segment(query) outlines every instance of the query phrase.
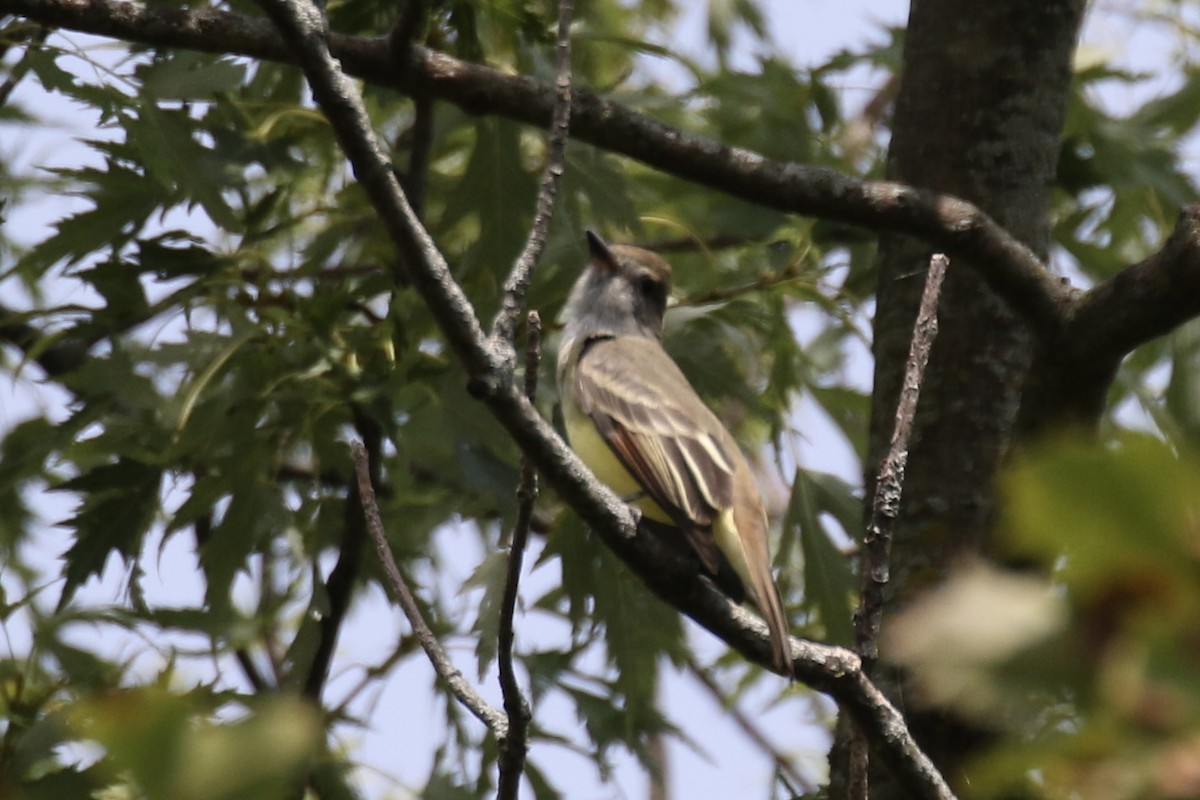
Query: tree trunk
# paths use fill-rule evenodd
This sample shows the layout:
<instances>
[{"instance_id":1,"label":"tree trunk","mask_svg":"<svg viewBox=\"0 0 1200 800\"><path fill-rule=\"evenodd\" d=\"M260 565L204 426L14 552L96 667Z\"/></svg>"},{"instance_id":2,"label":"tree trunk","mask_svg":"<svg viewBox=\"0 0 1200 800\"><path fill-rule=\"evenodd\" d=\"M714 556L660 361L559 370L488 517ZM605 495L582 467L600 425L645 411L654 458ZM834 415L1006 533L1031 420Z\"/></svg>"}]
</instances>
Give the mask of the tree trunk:
<instances>
[{"instance_id":1,"label":"tree trunk","mask_svg":"<svg viewBox=\"0 0 1200 800\"><path fill-rule=\"evenodd\" d=\"M914 0L911 9L889 156L889 178L970 199L1044 258L1049 248L1051 198L1070 83L1073 52L1085 5L1084 0ZM941 578L958 558L986 550L995 514L994 478L1010 444L1031 359L1033 336L1023 321L988 289L969 263L952 261L940 303L940 329L922 389L893 552L889 612ZM914 319L931 250L927 244L905 237L885 237L878 258L878 298L874 345L876 364L867 483L872 488L875 469L886 453ZM914 733L953 784L980 737L954 720L935 712L913 716ZM899 796L877 775L871 797Z\"/></svg>"}]
</instances>

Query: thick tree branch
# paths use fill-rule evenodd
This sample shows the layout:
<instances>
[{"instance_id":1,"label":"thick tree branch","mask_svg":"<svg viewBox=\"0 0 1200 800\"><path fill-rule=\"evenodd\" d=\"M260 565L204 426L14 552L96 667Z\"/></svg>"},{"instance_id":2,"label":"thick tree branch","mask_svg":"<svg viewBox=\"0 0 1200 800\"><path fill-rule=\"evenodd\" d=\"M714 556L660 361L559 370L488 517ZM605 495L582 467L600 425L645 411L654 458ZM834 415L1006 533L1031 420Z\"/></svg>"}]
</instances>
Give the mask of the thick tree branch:
<instances>
[{"instance_id":1,"label":"thick tree branch","mask_svg":"<svg viewBox=\"0 0 1200 800\"><path fill-rule=\"evenodd\" d=\"M773 161L751 151L731 147L666 126L588 92L574 92L571 110L572 137L636 159L652 167L766 207L923 237L952 255L964 257L983 271L992 288L1042 331L1057 330L1074 293L1066 283L1047 271L1036 255L976 207L962 200L891 182L859 180L827 169ZM0 0L0 12L19 14L37 22L152 45L177 47L293 63L299 58L265 20L211 9L193 12L108 0ZM408 63L397 66L393 49L386 40L329 34L329 48L346 73L374 83L451 102L472 113L492 114L541 127L551 122L556 90L543 82L468 63L417 46L407 48Z\"/></svg>"},{"instance_id":2,"label":"thick tree branch","mask_svg":"<svg viewBox=\"0 0 1200 800\"><path fill-rule=\"evenodd\" d=\"M1076 358L1097 363L1114 364L1139 345L1163 335L1200 314L1200 205L1192 205L1181 210L1174 230L1161 250L1139 263L1124 270L1080 297L1071 309L1064 337L1079 354Z\"/></svg>"},{"instance_id":3,"label":"thick tree branch","mask_svg":"<svg viewBox=\"0 0 1200 800\"><path fill-rule=\"evenodd\" d=\"M1174 231L1161 250L1076 298L1067 308L1065 323L1058 332L1039 341L1023 391L1018 426L1021 438L1035 438L1045 432L1068 426L1096 427L1102 417L1112 382L1123 358L1139 345L1165 334L1200 314L1200 204L1182 208Z\"/></svg>"},{"instance_id":4,"label":"thick tree branch","mask_svg":"<svg viewBox=\"0 0 1200 800\"><path fill-rule=\"evenodd\" d=\"M673 559L664 545L647 536L638 536L630 511L612 491L600 485L513 382L511 375L495 374L501 370L467 301L449 276L444 261L417 222L375 137L358 96L333 60L325 44L324 20L311 4L287 0L260 0L297 52L318 103L327 116L397 248L409 258L414 287L423 295L447 338L461 358L481 399L558 492L622 559L643 577L653 590L759 664L771 663L766 625L734 605L706 581L697 580L694 569L672 568ZM911 737L900 714L862 672L860 659L845 649L792 640L796 677L835 697L863 729L884 758L915 797L949 799L953 796L943 778ZM487 724L494 730L508 720L501 716ZM371 490L369 480L361 488L365 499Z\"/></svg>"},{"instance_id":5,"label":"thick tree branch","mask_svg":"<svg viewBox=\"0 0 1200 800\"><path fill-rule=\"evenodd\" d=\"M1200 292L1173 290L1180 279L1188 287L1198 281L1183 268L1195 242L1193 217L1186 214L1167 248L1086 296L1049 271L1036 255L976 207L960 199L891 182L861 180L826 169L769 160L751 151L727 146L665 126L588 92L572 91L571 136L671 174L766 207L920 237L979 268L991 287L1044 335L1058 336L1069 315L1073 329L1094 328L1102 335L1092 352L1122 353L1200 313ZM108 0L0 0L0 13L18 14L38 23L146 44L296 63L297 57L267 20L212 9L189 11ZM401 69L387 40L330 33L328 46L348 74L376 84L451 102L472 113L491 114L543 127L551 122L559 90L540 81L468 63L415 45L406 49L408 61ZM1132 301L1122 293L1132 289Z\"/></svg>"}]
</instances>

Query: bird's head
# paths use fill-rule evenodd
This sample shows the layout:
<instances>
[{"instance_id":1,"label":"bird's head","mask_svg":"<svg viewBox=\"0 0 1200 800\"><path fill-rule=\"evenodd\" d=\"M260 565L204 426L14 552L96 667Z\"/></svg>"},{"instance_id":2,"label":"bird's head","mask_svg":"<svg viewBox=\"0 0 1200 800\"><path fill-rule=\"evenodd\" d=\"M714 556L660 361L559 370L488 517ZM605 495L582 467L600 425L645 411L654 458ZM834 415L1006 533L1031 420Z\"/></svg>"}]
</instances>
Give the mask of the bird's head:
<instances>
[{"instance_id":1,"label":"bird's head","mask_svg":"<svg viewBox=\"0 0 1200 800\"><path fill-rule=\"evenodd\" d=\"M571 292L564 315L568 327L574 333L593 334L601 332L613 335L632 335L661 338L664 316L671 285L671 267L664 259L649 250L627 245L609 245L595 232L589 231L587 235L590 260Z\"/></svg>"}]
</instances>

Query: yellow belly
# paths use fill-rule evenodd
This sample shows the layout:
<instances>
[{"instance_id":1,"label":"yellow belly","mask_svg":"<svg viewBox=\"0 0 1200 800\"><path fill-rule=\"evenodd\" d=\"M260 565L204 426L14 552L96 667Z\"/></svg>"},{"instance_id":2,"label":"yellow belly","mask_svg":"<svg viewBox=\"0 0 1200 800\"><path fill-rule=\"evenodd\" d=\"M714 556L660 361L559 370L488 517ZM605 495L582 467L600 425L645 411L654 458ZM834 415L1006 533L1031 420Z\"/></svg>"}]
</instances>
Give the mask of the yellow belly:
<instances>
[{"instance_id":1,"label":"yellow belly","mask_svg":"<svg viewBox=\"0 0 1200 800\"><path fill-rule=\"evenodd\" d=\"M568 440L571 446L598 479L620 497L638 508L644 516L658 522L672 524L672 520L661 507L645 494L642 487L625 467L600 435L591 419L576 408L568 401L564 406L564 419Z\"/></svg>"}]
</instances>

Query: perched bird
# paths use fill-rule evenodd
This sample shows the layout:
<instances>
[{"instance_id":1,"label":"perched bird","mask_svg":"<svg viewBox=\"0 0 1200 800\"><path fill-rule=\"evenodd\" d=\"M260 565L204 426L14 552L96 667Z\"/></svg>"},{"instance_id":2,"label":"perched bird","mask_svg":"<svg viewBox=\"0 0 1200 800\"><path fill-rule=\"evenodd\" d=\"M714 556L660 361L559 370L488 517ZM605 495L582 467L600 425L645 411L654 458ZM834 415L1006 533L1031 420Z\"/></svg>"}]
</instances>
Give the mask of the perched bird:
<instances>
[{"instance_id":1,"label":"perched bird","mask_svg":"<svg viewBox=\"0 0 1200 800\"><path fill-rule=\"evenodd\" d=\"M770 568L767 518L754 476L731 434L702 400L660 343L672 269L660 256L639 247L606 244L597 234L588 232L590 262L574 285L563 314L565 329L558 355L557 378L569 443L599 479L642 511L644 518L679 529L707 572L717 576L726 560L766 620L770 633L775 669L789 677L793 675L787 620Z\"/></svg>"}]
</instances>

